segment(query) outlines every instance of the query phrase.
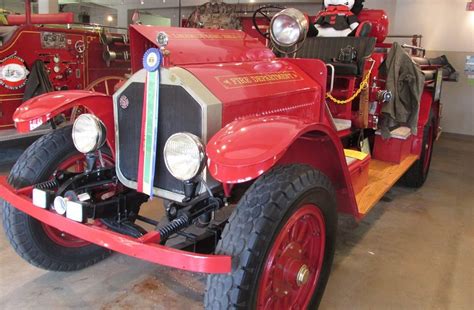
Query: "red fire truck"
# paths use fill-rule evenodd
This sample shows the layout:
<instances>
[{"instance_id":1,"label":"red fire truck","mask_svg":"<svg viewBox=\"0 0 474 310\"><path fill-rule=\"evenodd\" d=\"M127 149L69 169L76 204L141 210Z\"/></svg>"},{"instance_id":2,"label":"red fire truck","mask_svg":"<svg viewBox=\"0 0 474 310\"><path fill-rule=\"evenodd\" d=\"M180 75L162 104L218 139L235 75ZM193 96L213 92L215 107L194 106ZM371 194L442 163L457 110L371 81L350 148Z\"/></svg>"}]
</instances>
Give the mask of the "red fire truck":
<instances>
[{"instance_id":1,"label":"red fire truck","mask_svg":"<svg viewBox=\"0 0 474 310\"><path fill-rule=\"evenodd\" d=\"M18 254L33 265L50 270L73 271L92 265L115 251L155 263L190 271L208 273L205 306L209 309L247 308L268 309L315 309L320 302L330 273L334 253L338 213L349 214L358 220L364 217L397 181L412 187L420 187L428 176L433 145L439 133L441 68L424 59L413 69L422 75L420 99L410 103L417 108L414 129L403 123L396 129L388 127L388 137L381 132L385 109L397 94L389 89L389 75L381 70L396 46L384 42L388 32L388 18L381 10L366 10L358 18L371 24L372 31L369 37L306 38L310 26L305 14L293 9L285 9L272 18L269 29L274 51L242 31L153 27L134 25L130 28L132 76L112 96L77 90L62 91L39 96L24 103L14 115L17 130L24 132L77 105L83 106L87 113L80 115L72 126L65 127L40 138L19 158L8 178L0 177L0 196L3 200L3 225L9 240ZM144 215L141 205L151 197L163 198L163 220ZM342 62L334 61L348 45L357 51L357 61ZM143 223L156 227L147 232Z\"/></svg>"},{"instance_id":2,"label":"red fire truck","mask_svg":"<svg viewBox=\"0 0 474 310\"><path fill-rule=\"evenodd\" d=\"M74 24L73 13L47 14L31 14L30 7L30 1L25 1L26 15L9 14L6 18L8 25L0 26L0 142L20 137L14 130L13 113L24 101L40 94L53 91L87 89L112 94L117 83L124 80L124 75L130 73L128 37L117 33L110 33L104 26L94 25L82 25ZM31 129L42 124L32 124Z\"/></svg>"}]
</instances>

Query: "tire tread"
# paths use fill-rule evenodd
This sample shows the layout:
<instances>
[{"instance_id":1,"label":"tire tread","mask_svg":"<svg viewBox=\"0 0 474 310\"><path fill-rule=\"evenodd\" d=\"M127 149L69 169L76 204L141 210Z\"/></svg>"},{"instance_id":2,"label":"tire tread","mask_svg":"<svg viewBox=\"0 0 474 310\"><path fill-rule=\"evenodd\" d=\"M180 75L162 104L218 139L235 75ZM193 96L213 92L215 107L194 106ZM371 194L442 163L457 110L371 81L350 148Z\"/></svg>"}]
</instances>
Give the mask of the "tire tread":
<instances>
[{"instance_id":1,"label":"tire tread","mask_svg":"<svg viewBox=\"0 0 474 310\"><path fill-rule=\"evenodd\" d=\"M232 256L232 266L233 271L231 275L212 275L208 276L205 300L205 309L251 309L247 299L238 296L249 296L254 288L251 284L252 275L255 271L258 262L263 260L266 253L255 249L263 249L269 235L267 223L274 223L283 218L286 210L285 206L293 200L298 194L315 186L322 187L335 197L335 193L330 181L325 175L309 166L300 164L284 166L278 166L263 176L254 183L243 197L234 211L222 233L221 239L216 248L216 254L228 255ZM274 212L270 215L265 213L270 211Z\"/></svg>"},{"instance_id":2,"label":"tire tread","mask_svg":"<svg viewBox=\"0 0 474 310\"><path fill-rule=\"evenodd\" d=\"M48 253L40 251L34 240L28 233L31 229L29 226L31 220L37 221L3 200L2 217L3 226L6 236L16 253L29 263L37 267L48 270L59 271L71 271L83 269L96 263L106 258L111 252L94 245L89 245L90 249L90 254L85 261L76 260L74 261L64 261ZM16 189L26 187L41 181L42 176L47 174L52 162L65 154L63 153L71 149L71 127L69 126L54 131L51 133L43 136L33 143L20 157L13 167L8 178L8 183Z\"/></svg>"}]
</instances>

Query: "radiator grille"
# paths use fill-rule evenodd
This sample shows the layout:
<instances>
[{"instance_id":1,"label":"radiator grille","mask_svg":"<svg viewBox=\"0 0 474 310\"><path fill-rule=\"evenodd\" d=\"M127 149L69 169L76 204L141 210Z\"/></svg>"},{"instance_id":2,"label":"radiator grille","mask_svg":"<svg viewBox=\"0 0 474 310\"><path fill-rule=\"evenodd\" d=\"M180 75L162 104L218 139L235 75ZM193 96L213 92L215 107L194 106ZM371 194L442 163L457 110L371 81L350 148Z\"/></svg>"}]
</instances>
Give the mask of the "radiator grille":
<instances>
[{"instance_id":1,"label":"radiator grille","mask_svg":"<svg viewBox=\"0 0 474 310\"><path fill-rule=\"evenodd\" d=\"M160 92L159 123L158 130L157 157L154 186L158 188L173 192L179 194L183 194L182 183L170 175L165 166L163 155L164 146L168 138L172 135L178 132L190 132L202 138L202 107L182 87L171 85L160 85ZM118 139L117 143L119 156L118 168L122 174L127 180L137 182L142 115L144 92L144 83L133 82L115 98L119 98L125 95L129 101L129 108L123 109L120 105L116 106L118 127Z\"/></svg>"}]
</instances>

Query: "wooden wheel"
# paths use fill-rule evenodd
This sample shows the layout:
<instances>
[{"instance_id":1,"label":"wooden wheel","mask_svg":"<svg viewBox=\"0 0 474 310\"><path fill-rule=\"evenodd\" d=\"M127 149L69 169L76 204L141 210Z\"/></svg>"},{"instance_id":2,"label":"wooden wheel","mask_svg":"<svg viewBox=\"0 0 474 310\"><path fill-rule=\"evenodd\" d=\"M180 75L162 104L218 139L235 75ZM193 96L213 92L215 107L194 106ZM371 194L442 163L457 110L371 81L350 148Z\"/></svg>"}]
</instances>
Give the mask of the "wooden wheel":
<instances>
[{"instance_id":1,"label":"wooden wheel","mask_svg":"<svg viewBox=\"0 0 474 310\"><path fill-rule=\"evenodd\" d=\"M111 95L113 94L115 90L115 86L119 84L120 83L125 81L125 77L115 76L107 76L98 79L94 81L87 86L85 90L103 93L107 95Z\"/></svg>"}]
</instances>

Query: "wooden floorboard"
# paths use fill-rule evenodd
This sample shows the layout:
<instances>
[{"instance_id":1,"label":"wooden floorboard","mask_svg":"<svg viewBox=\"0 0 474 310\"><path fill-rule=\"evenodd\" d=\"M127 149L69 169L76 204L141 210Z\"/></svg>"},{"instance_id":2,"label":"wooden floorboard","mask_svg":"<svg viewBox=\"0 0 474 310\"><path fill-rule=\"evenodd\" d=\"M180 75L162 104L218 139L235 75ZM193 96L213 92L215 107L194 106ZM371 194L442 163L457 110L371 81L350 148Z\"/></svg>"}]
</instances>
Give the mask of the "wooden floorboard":
<instances>
[{"instance_id":1,"label":"wooden floorboard","mask_svg":"<svg viewBox=\"0 0 474 310\"><path fill-rule=\"evenodd\" d=\"M380 200L393 186L417 159L417 155L410 155L399 165L378 160L371 160L369 168L369 179L368 184L356 197L359 213L363 215L367 214Z\"/></svg>"}]
</instances>

